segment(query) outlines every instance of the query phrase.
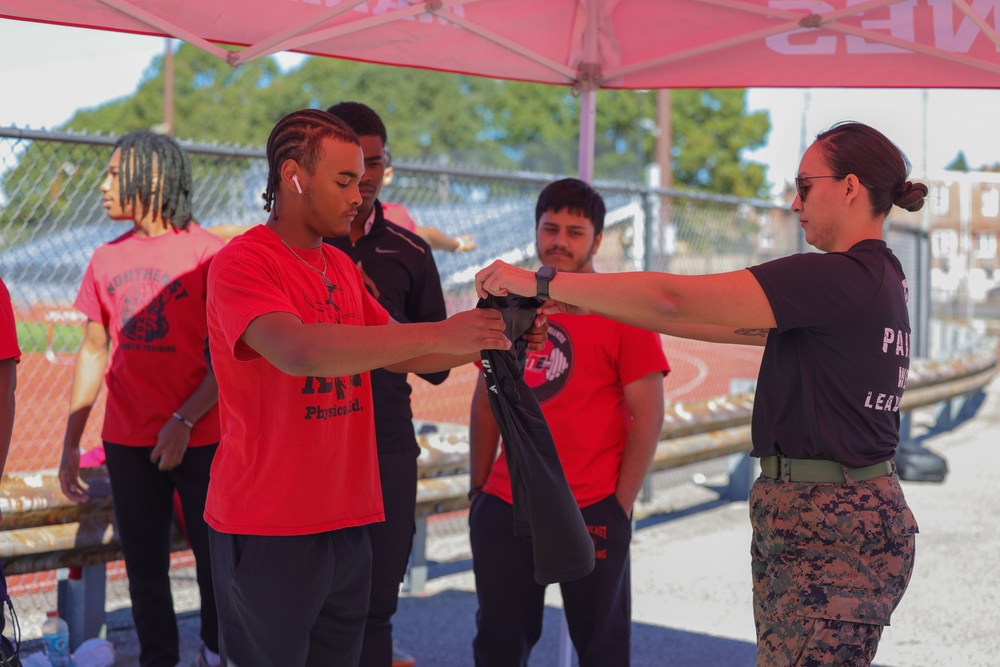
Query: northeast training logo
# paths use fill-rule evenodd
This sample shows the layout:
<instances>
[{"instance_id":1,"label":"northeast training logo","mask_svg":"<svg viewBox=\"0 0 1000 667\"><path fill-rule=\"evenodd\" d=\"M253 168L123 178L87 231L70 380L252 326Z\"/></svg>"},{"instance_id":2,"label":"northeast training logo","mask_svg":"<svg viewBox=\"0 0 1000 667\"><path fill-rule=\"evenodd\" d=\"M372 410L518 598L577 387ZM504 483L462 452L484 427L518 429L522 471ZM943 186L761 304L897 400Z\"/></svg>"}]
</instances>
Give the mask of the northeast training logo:
<instances>
[{"instance_id":1,"label":"northeast training logo","mask_svg":"<svg viewBox=\"0 0 1000 667\"><path fill-rule=\"evenodd\" d=\"M145 343L163 339L170 328L165 313L166 306L171 296L160 284L143 282L130 285L118 294L118 304L123 336L130 341Z\"/></svg>"}]
</instances>

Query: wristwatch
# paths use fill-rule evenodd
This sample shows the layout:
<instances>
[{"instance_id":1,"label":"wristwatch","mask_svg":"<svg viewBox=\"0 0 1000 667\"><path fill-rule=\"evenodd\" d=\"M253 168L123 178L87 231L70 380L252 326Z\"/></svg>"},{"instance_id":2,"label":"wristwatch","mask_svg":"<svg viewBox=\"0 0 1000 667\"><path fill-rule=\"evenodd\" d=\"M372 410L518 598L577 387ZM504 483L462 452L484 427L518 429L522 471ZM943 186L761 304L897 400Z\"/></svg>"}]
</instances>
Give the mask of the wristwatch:
<instances>
[{"instance_id":1,"label":"wristwatch","mask_svg":"<svg viewBox=\"0 0 1000 667\"><path fill-rule=\"evenodd\" d=\"M543 266L535 273L536 281L536 290L537 298L544 301L550 299L549 292L549 283L555 276L557 272L556 268L549 266Z\"/></svg>"}]
</instances>

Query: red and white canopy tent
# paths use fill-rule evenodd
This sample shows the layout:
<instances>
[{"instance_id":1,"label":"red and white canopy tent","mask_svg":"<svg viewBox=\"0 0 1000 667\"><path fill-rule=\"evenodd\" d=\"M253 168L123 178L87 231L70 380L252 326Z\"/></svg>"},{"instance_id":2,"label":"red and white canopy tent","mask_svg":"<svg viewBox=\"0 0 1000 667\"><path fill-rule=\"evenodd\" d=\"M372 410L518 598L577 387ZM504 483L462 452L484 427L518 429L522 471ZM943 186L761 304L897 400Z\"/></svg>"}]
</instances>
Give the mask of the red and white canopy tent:
<instances>
[{"instance_id":1,"label":"red and white canopy tent","mask_svg":"<svg viewBox=\"0 0 1000 667\"><path fill-rule=\"evenodd\" d=\"M1000 0L538 0L0 0L0 18L5 18L178 38L234 64L284 51L492 77L574 86L581 94L579 177L591 180L597 88L634 89L744 87L1000 88ZM237 52L223 48L219 44L246 46Z\"/></svg>"}]
</instances>

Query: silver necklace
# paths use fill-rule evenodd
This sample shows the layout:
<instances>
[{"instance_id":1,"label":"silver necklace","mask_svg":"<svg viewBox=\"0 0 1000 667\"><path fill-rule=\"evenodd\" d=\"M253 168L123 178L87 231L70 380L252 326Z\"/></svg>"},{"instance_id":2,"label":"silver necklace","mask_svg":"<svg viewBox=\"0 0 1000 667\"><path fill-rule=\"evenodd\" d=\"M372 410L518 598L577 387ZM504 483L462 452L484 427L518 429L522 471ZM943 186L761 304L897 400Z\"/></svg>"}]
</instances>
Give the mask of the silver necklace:
<instances>
[{"instance_id":1,"label":"silver necklace","mask_svg":"<svg viewBox=\"0 0 1000 667\"><path fill-rule=\"evenodd\" d=\"M321 246L322 270L318 269L305 260L295 252L293 248L286 243L283 239L280 239L284 246L290 251L292 255L308 268L314 272L320 275L326 288L331 291L333 290L333 286L326 275L327 263Z\"/></svg>"}]
</instances>

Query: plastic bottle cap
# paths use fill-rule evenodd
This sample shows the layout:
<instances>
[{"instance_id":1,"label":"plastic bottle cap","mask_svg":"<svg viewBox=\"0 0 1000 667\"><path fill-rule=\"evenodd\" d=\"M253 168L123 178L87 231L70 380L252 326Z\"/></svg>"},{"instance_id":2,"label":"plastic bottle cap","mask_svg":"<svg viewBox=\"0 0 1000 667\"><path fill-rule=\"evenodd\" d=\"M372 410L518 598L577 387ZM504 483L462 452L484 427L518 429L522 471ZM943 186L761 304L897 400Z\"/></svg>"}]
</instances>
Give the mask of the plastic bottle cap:
<instances>
[{"instance_id":1,"label":"plastic bottle cap","mask_svg":"<svg viewBox=\"0 0 1000 667\"><path fill-rule=\"evenodd\" d=\"M46 615L49 618L58 616L58 611L56 610L49 610Z\"/></svg>"}]
</instances>

